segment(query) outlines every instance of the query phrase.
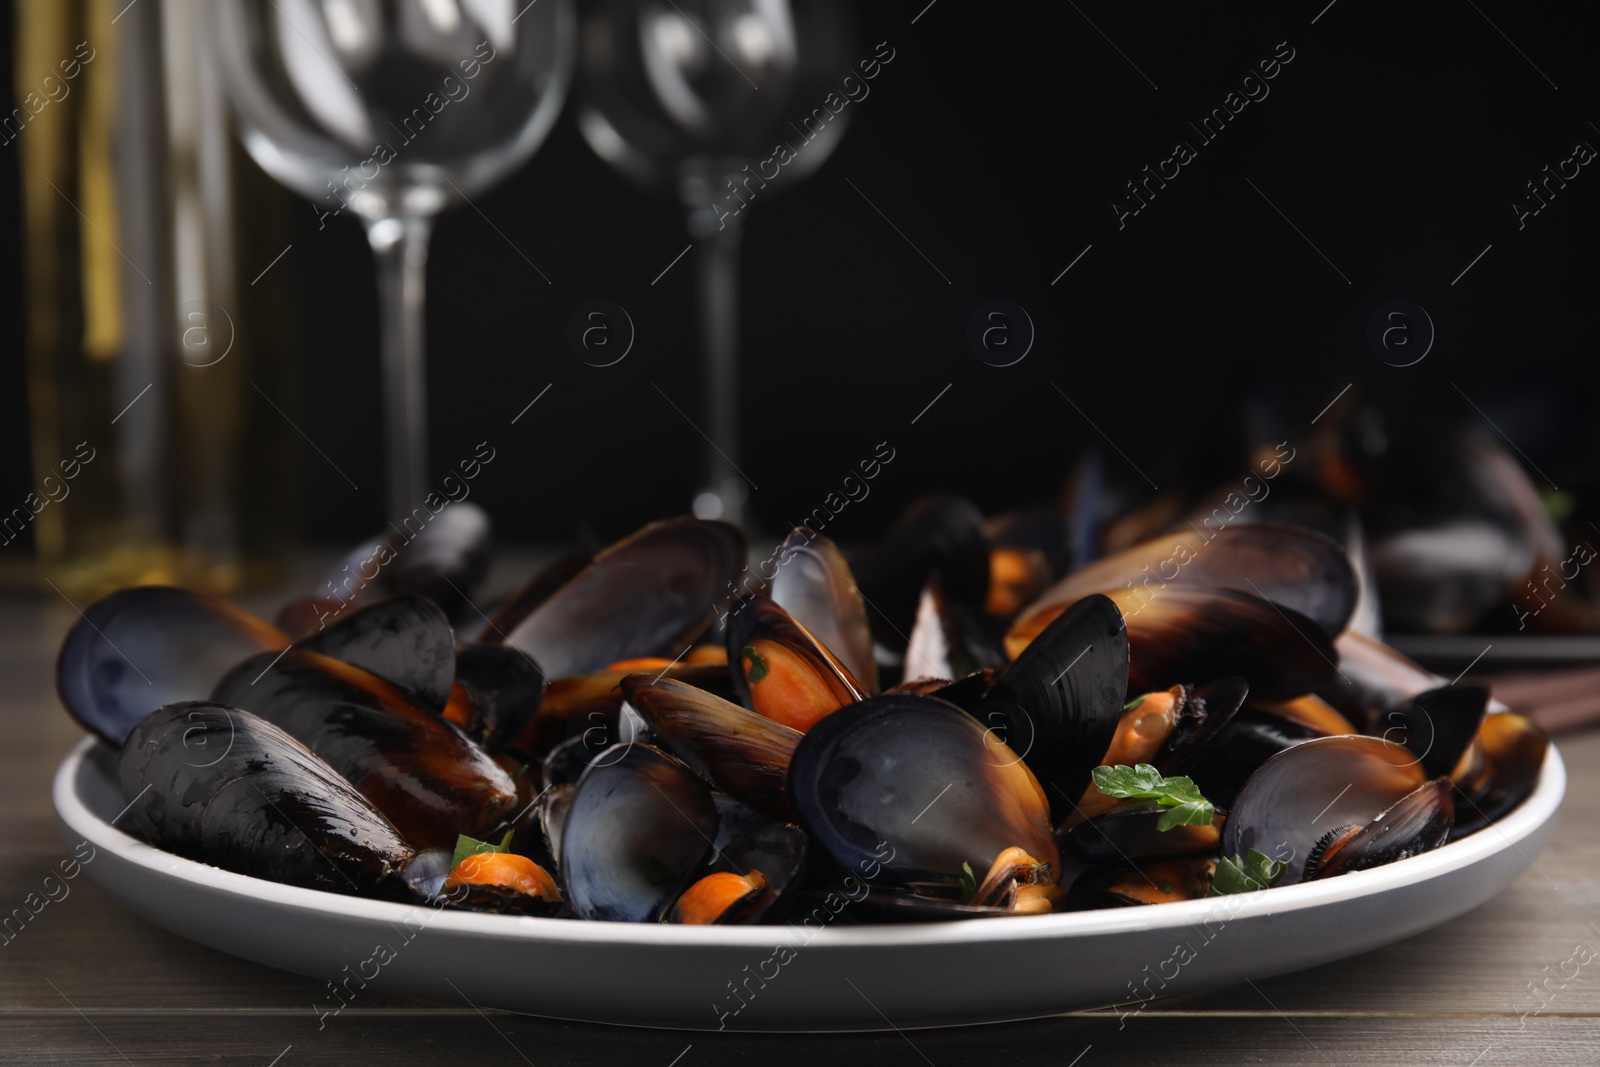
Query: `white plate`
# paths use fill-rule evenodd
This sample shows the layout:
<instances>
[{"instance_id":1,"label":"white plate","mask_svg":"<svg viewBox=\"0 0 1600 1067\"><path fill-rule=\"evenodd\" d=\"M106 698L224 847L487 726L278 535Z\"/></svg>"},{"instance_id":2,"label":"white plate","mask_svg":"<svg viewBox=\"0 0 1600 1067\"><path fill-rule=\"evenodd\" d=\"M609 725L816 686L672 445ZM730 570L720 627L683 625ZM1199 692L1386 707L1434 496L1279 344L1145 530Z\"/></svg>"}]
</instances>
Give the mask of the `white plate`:
<instances>
[{"instance_id":1,"label":"white plate","mask_svg":"<svg viewBox=\"0 0 1600 1067\"><path fill-rule=\"evenodd\" d=\"M1368 951L1443 923L1492 898L1527 868L1551 836L1565 787L1564 765L1552 746L1535 794L1492 828L1418 857L1324 881L1207 900L1091 912L930 924L849 927L813 920L802 926L688 927L513 917L413 907L293 887L235 874L159 851L110 825L124 806L113 773L116 752L89 738L68 755L54 780L54 800L69 851L86 839L96 852L84 868L91 880L135 913L184 937L235 955L335 983L352 1000L365 982L378 989L577 1020L697 1029L818 1030L910 1028L1020 1019L1114 1003L1131 1013L1150 997L1268 977ZM331 1013L343 1003L330 992L324 1004Z\"/></svg>"}]
</instances>

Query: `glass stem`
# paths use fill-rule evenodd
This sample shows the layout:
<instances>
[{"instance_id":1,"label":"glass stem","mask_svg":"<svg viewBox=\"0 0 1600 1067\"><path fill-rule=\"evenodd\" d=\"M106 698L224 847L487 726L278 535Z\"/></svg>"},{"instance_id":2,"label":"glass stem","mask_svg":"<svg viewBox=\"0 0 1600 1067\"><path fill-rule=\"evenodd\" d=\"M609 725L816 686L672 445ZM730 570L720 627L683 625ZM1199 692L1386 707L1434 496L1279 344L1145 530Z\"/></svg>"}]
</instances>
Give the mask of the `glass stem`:
<instances>
[{"instance_id":1,"label":"glass stem","mask_svg":"<svg viewBox=\"0 0 1600 1067\"><path fill-rule=\"evenodd\" d=\"M384 411L386 515L396 520L422 505L427 491L428 467L425 356L425 299L426 259L433 220L419 215L371 220L366 229L376 259L380 308L381 367Z\"/></svg>"},{"instance_id":2,"label":"glass stem","mask_svg":"<svg viewBox=\"0 0 1600 1067\"><path fill-rule=\"evenodd\" d=\"M738 255L742 227L736 222L697 238L695 252L697 295L699 310L708 445L706 453L705 478L695 510L699 514L742 525L746 481L736 466L739 452ZM715 506L702 506L702 501L711 505L708 495L715 498Z\"/></svg>"}]
</instances>

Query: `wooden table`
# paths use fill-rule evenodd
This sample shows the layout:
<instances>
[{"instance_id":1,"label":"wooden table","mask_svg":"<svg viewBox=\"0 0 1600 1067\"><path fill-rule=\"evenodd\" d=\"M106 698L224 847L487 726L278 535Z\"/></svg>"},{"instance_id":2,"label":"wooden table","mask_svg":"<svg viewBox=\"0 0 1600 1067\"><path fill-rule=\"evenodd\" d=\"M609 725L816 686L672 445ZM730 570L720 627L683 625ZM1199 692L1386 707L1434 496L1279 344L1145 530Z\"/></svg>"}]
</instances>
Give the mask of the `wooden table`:
<instances>
[{"instance_id":1,"label":"wooden table","mask_svg":"<svg viewBox=\"0 0 1600 1067\"><path fill-rule=\"evenodd\" d=\"M564 1023L455 1004L368 995L320 1028L313 1007L326 993L321 982L248 963L191 943L132 916L81 877L0 950L0 1064L240 1064L254 1067L371 1064L565 1065L614 1062L660 1067L774 1063L983 1065L1003 1062L1092 1067L1114 1064L1499 1064L1596 1064L1600 1057L1600 735L1582 734L1561 740L1572 783L1555 843L1520 880L1494 901L1429 933L1361 957L1260 983L1153 1002L1127 1021L1108 1009L1004 1026L864 1035L762 1036L633 1030ZM0 913L21 905L65 856L48 795L52 772L81 733L56 706L52 664L59 639L76 616L62 599L0 598L0 841Z\"/></svg>"}]
</instances>

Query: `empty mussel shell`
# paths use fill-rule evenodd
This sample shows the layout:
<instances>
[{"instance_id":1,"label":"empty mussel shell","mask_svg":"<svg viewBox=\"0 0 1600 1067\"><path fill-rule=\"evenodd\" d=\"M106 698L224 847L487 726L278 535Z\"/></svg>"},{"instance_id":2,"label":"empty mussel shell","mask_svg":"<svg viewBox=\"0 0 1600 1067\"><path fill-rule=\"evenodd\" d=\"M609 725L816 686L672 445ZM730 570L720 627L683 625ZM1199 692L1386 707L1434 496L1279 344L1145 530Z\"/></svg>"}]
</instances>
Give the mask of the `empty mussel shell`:
<instances>
[{"instance_id":1,"label":"empty mussel shell","mask_svg":"<svg viewBox=\"0 0 1600 1067\"><path fill-rule=\"evenodd\" d=\"M290 644L288 637L273 626L221 600L174 587L141 586L110 593L87 608L65 637L56 665L58 694L69 714L84 727L114 745L120 745L135 725L159 706L206 697L223 673L241 660L258 652L277 652Z\"/></svg>"},{"instance_id":2,"label":"empty mussel shell","mask_svg":"<svg viewBox=\"0 0 1600 1067\"><path fill-rule=\"evenodd\" d=\"M149 841L156 846L235 872L293 885L342 893L400 898L405 894L403 872L415 853L395 827L331 767L281 729L243 710L205 702L179 702L148 714L129 734L120 752L119 777L125 800Z\"/></svg>"},{"instance_id":3,"label":"empty mussel shell","mask_svg":"<svg viewBox=\"0 0 1600 1067\"><path fill-rule=\"evenodd\" d=\"M686 766L659 749L638 743L605 752L590 765L576 785L558 838L562 883L574 913L582 918L634 922L655 922L701 871L710 853L718 819L710 790Z\"/></svg>"}]
</instances>

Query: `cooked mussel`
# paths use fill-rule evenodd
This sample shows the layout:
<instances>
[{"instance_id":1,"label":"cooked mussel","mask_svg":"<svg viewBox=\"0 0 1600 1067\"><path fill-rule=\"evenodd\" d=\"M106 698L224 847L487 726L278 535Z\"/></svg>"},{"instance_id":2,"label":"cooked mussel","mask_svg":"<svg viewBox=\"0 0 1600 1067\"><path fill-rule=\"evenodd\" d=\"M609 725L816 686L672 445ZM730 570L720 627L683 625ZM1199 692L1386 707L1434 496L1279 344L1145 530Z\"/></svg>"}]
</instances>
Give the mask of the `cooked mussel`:
<instances>
[{"instance_id":1,"label":"cooked mussel","mask_svg":"<svg viewBox=\"0 0 1600 1067\"><path fill-rule=\"evenodd\" d=\"M243 710L206 702L183 702L165 705L138 722L122 746L118 775L124 798L148 840L158 847L235 872L307 888L402 899L405 895L404 869L416 853L388 819L315 754L278 727Z\"/></svg>"},{"instance_id":2,"label":"cooked mussel","mask_svg":"<svg viewBox=\"0 0 1600 1067\"><path fill-rule=\"evenodd\" d=\"M1012 629L1012 639L1021 645L1041 631L1056 614L1089 593L1118 590L1132 595L1132 601L1118 600L1124 606L1160 599L1172 583L1224 587L1268 600L1314 621L1329 639L1342 633L1357 603L1358 584L1345 550L1329 538L1308 528L1276 523L1238 523L1205 535L1197 529L1164 535L1092 563L1057 582L1023 613Z\"/></svg>"},{"instance_id":3,"label":"cooked mussel","mask_svg":"<svg viewBox=\"0 0 1600 1067\"><path fill-rule=\"evenodd\" d=\"M70 715L86 729L119 746L138 722L159 706L205 697L225 671L245 657L261 652L277 652L290 644L288 637L273 626L215 598L168 586L141 586L113 592L92 604L69 630L57 659L57 686L60 699Z\"/></svg>"},{"instance_id":4,"label":"cooked mussel","mask_svg":"<svg viewBox=\"0 0 1600 1067\"><path fill-rule=\"evenodd\" d=\"M745 565L746 543L737 529L725 523L683 518L655 522L598 554L590 564L545 599L506 634L503 642L530 655L552 679L594 673L617 661L642 656L676 657L716 620L718 608L726 602Z\"/></svg>"},{"instance_id":5,"label":"cooked mussel","mask_svg":"<svg viewBox=\"0 0 1600 1067\"><path fill-rule=\"evenodd\" d=\"M430 500L440 500L439 508L420 504L394 528L355 547L331 573L317 597L356 607L397 595L415 593L434 601L451 619L459 616L472 605L472 599L487 573L492 545L492 525L486 511L472 502L451 503L430 493Z\"/></svg>"},{"instance_id":6,"label":"cooked mussel","mask_svg":"<svg viewBox=\"0 0 1600 1067\"><path fill-rule=\"evenodd\" d=\"M443 882L442 896L453 905L470 910L495 912L504 914L551 915L560 910L563 900L555 879L539 864L526 856L510 852L489 851L467 855L455 866Z\"/></svg>"},{"instance_id":7,"label":"cooked mussel","mask_svg":"<svg viewBox=\"0 0 1600 1067\"><path fill-rule=\"evenodd\" d=\"M560 835L560 874L571 908L580 918L635 922L655 922L699 874L711 851L718 818L710 791L686 766L659 749L638 743L603 755L591 764L575 787Z\"/></svg>"},{"instance_id":8,"label":"cooked mussel","mask_svg":"<svg viewBox=\"0 0 1600 1067\"><path fill-rule=\"evenodd\" d=\"M872 648L872 635L866 606L845 558L831 540L803 526L792 531L779 548L777 569L770 582L769 596L838 658L853 678L869 693L878 689L878 670Z\"/></svg>"},{"instance_id":9,"label":"cooked mussel","mask_svg":"<svg viewBox=\"0 0 1600 1067\"><path fill-rule=\"evenodd\" d=\"M341 660L377 676L407 692L417 704L435 712L443 710L449 700L456 670L454 635L444 611L434 601L413 592L351 610L295 642L294 646Z\"/></svg>"},{"instance_id":10,"label":"cooked mussel","mask_svg":"<svg viewBox=\"0 0 1600 1067\"><path fill-rule=\"evenodd\" d=\"M798 731L683 682L646 675L631 675L621 683L629 704L645 719L661 744L693 767L701 768L719 788L768 817L788 822L794 818L786 787L792 755L803 735Z\"/></svg>"},{"instance_id":11,"label":"cooked mussel","mask_svg":"<svg viewBox=\"0 0 1600 1067\"><path fill-rule=\"evenodd\" d=\"M1306 862L1306 880L1321 879L1379 866L1428 851L1445 843L1451 831L1454 818L1453 788L1447 779L1437 779L1426 783L1401 798L1365 825L1354 823L1328 831L1314 846Z\"/></svg>"},{"instance_id":12,"label":"cooked mussel","mask_svg":"<svg viewBox=\"0 0 1600 1067\"><path fill-rule=\"evenodd\" d=\"M1394 804L1423 785L1427 779L1415 755L1405 746L1367 736L1337 736L1310 740L1282 751L1265 762L1242 787L1224 825L1222 855L1243 857L1253 848L1287 865L1280 886L1302 881L1314 850L1330 832L1368 826ZM1423 825L1417 848L1430 847Z\"/></svg>"},{"instance_id":13,"label":"cooked mussel","mask_svg":"<svg viewBox=\"0 0 1600 1067\"><path fill-rule=\"evenodd\" d=\"M1496 712L1484 716L1476 737L1451 775L1456 787L1456 822L1451 838L1466 836L1494 822L1517 806L1534 791L1549 748L1549 739L1545 731L1530 719L1512 712Z\"/></svg>"},{"instance_id":14,"label":"cooked mussel","mask_svg":"<svg viewBox=\"0 0 1600 1067\"><path fill-rule=\"evenodd\" d=\"M249 710L285 730L337 770L397 826L408 841L423 849L452 845L460 833L485 838L518 808L517 788L504 770L446 720L413 704L400 689L359 668L308 650L289 650L278 657L265 652L242 662L215 686L214 701Z\"/></svg>"},{"instance_id":15,"label":"cooked mussel","mask_svg":"<svg viewBox=\"0 0 1600 1067\"><path fill-rule=\"evenodd\" d=\"M1055 823L1073 814L1073 803L1084 791L1094 767L1100 764L1116 733L1128 685L1129 643L1119 610L1109 598L1091 594L1057 616L1019 656L974 710L974 718L991 728L995 741L1017 752L1047 790L1046 797Z\"/></svg>"},{"instance_id":16,"label":"cooked mussel","mask_svg":"<svg viewBox=\"0 0 1600 1067\"><path fill-rule=\"evenodd\" d=\"M484 645L466 645L455 652L455 684L443 715L487 751L496 753L524 731L538 712L547 684L546 678L536 663L523 652L509 647Z\"/></svg>"},{"instance_id":17,"label":"cooked mussel","mask_svg":"<svg viewBox=\"0 0 1600 1067\"><path fill-rule=\"evenodd\" d=\"M901 694L882 696L846 707L820 721L802 740L791 761L789 786L792 801L810 838L847 872L934 895L956 896L965 880L975 901L986 904L1031 884L1050 885L1059 874L1059 858L1045 793L1024 762L979 721L951 705L928 697Z\"/></svg>"},{"instance_id":18,"label":"cooked mussel","mask_svg":"<svg viewBox=\"0 0 1600 1067\"><path fill-rule=\"evenodd\" d=\"M505 749L531 761L541 761L558 744L572 736L585 736L605 747L629 739L624 733L622 718L624 699L621 682L638 669L609 669L591 674L550 680L533 717L519 733L505 744ZM735 696L727 665L679 663L649 673L658 677L681 681L730 700Z\"/></svg>"},{"instance_id":19,"label":"cooked mussel","mask_svg":"<svg viewBox=\"0 0 1600 1067\"><path fill-rule=\"evenodd\" d=\"M769 719L803 732L840 707L865 699L867 695L841 662L806 629L769 598L757 596L739 605L730 616L727 627L727 646L733 684L741 703Z\"/></svg>"},{"instance_id":20,"label":"cooked mussel","mask_svg":"<svg viewBox=\"0 0 1600 1067\"><path fill-rule=\"evenodd\" d=\"M930 577L937 575L947 596L955 603L980 606L986 602L989 585L989 547L984 532L984 518L976 506L960 496L935 494L918 498L901 513L878 545L853 551L847 558L866 601L874 607L870 620L876 643L895 652L903 651L919 598Z\"/></svg>"}]
</instances>

